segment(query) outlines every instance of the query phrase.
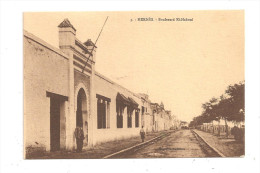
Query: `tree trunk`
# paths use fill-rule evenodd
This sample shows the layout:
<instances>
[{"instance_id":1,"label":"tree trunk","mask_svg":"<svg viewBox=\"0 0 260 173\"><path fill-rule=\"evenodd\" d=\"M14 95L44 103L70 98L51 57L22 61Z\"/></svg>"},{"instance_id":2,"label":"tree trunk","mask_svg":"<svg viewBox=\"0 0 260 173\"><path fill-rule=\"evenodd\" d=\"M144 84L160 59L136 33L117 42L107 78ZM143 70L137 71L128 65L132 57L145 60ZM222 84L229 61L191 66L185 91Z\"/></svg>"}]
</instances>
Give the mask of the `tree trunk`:
<instances>
[{"instance_id":1,"label":"tree trunk","mask_svg":"<svg viewBox=\"0 0 260 173\"><path fill-rule=\"evenodd\" d=\"M213 120L212 122L212 127L213 129L212 130L214 135L214 129Z\"/></svg>"},{"instance_id":2,"label":"tree trunk","mask_svg":"<svg viewBox=\"0 0 260 173\"><path fill-rule=\"evenodd\" d=\"M219 117L218 126L218 136L220 136L220 119Z\"/></svg>"},{"instance_id":3,"label":"tree trunk","mask_svg":"<svg viewBox=\"0 0 260 173\"><path fill-rule=\"evenodd\" d=\"M225 117L225 122L226 134L226 138L228 138L228 130L227 119Z\"/></svg>"}]
</instances>

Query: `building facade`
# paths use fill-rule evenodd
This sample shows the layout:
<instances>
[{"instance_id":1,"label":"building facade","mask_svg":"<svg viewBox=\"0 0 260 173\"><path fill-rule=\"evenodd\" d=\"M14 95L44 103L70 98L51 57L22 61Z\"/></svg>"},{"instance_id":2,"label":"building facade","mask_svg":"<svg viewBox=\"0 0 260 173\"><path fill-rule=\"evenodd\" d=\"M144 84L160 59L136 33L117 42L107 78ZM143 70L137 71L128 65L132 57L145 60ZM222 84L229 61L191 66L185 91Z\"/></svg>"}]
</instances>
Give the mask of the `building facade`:
<instances>
[{"instance_id":1,"label":"building facade","mask_svg":"<svg viewBox=\"0 0 260 173\"><path fill-rule=\"evenodd\" d=\"M148 98L148 95L134 93L112 81L95 70L96 56L97 47L90 39L82 43L76 36L76 30L67 18L59 26L59 49L52 46L35 36L24 30L24 132L24 145L27 152L27 148L37 148L44 151L73 150L77 147L74 135L74 131L77 126L82 127L85 135L84 144L85 147L92 146L102 142L126 138L139 135L140 128L143 126L147 132L163 130L168 130L172 126L171 115L171 111L166 111L161 106L153 104Z\"/></svg>"}]
</instances>

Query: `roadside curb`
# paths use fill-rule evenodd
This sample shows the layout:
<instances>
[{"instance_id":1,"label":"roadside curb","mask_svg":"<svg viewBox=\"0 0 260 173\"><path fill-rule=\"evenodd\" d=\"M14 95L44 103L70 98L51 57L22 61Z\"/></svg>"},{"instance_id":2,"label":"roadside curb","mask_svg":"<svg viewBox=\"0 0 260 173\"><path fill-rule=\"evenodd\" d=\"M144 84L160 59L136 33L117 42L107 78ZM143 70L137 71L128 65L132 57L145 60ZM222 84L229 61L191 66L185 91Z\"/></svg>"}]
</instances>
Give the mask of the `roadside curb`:
<instances>
[{"instance_id":1,"label":"roadside curb","mask_svg":"<svg viewBox=\"0 0 260 173\"><path fill-rule=\"evenodd\" d=\"M167 134L163 134L159 136L153 138L149 140L133 146L119 151L106 156L101 159L107 159L117 155L131 150L139 147L149 143L153 141L166 135L170 135L168 134L172 133L176 131L172 131L170 132L165 133Z\"/></svg>"},{"instance_id":2,"label":"roadside curb","mask_svg":"<svg viewBox=\"0 0 260 173\"><path fill-rule=\"evenodd\" d=\"M203 141L204 142L218 154L222 157L227 157L217 149L211 145L207 142L206 141L203 137L196 132L197 131L191 130L198 135Z\"/></svg>"}]
</instances>

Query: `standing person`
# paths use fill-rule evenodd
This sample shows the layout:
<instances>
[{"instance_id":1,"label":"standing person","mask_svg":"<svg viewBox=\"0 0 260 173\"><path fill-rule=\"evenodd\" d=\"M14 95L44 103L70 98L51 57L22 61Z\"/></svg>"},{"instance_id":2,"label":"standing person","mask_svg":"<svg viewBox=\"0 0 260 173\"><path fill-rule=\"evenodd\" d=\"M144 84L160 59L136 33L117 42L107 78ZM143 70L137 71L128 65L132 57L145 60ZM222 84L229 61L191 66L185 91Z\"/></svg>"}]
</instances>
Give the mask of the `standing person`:
<instances>
[{"instance_id":1,"label":"standing person","mask_svg":"<svg viewBox=\"0 0 260 173\"><path fill-rule=\"evenodd\" d=\"M77 146L77 152L81 152L83 147L83 141L85 137L84 138L84 133L82 127L76 127L75 132L74 132L76 140Z\"/></svg>"},{"instance_id":2,"label":"standing person","mask_svg":"<svg viewBox=\"0 0 260 173\"><path fill-rule=\"evenodd\" d=\"M143 127L143 125L140 131L140 135L142 140L142 142L144 142L145 134Z\"/></svg>"},{"instance_id":3,"label":"standing person","mask_svg":"<svg viewBox=\"0 0 260 173\"><path fill-rule=\"evenodd\" d=\"M85 124L86 130L86 142L88 146L88 122L86 120Z\"/></svg>"}]
</instances>

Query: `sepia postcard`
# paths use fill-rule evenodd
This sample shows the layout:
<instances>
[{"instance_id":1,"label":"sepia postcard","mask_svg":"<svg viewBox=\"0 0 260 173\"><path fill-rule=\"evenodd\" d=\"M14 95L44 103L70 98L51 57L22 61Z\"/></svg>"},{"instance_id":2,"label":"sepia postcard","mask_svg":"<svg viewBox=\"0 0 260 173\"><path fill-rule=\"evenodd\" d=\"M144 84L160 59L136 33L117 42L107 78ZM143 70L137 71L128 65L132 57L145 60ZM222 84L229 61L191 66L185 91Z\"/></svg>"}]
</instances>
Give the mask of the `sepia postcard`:
<instances>
[{"instance_id":1,"label":"sepia postcard","mask_svg":"<svg viewBox=\"0 0 260 173\"><path fill-rule=\"evenodd\" d=\"M245 157L245 65L244 10L198 10L196 11L137 11L63 12L23 12L23 55L24 143L24 159L107 159L140 158L180 158Z\"/></svg>"}]
</instances>

